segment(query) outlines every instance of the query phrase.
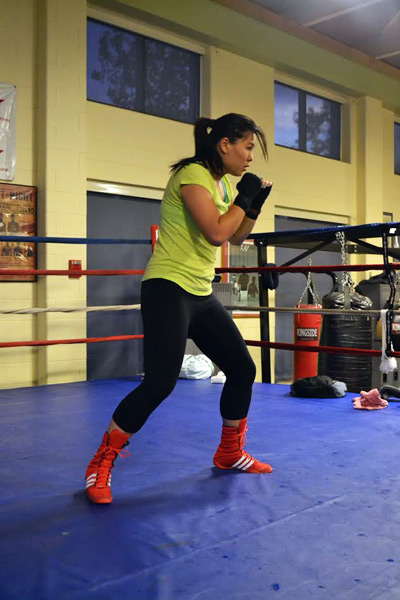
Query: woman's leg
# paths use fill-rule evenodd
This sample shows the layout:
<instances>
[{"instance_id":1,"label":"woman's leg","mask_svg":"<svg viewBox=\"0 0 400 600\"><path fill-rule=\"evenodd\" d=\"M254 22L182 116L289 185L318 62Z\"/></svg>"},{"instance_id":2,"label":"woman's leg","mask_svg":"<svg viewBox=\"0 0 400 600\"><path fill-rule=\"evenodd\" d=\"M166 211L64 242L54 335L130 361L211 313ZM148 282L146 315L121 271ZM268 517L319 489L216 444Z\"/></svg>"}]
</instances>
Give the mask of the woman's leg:
<instances>
[{"instance_id":1,"label":"woman's leg","mask_svg":"<svg viewBox=\"0 0 400 600\"><path fill-rule=\"evenodd\" d=\"M189 320L189 312L185 298L186 294L177 284L160 278L143 282L142 293L142 311L144 334L144 378L141 384L123 399L116 409L113 415L113 420L120 430L134 434L143 426L149 416L174 389L182 364L186 344Z\"/></svg>"},{"instance_id":2,"label":"woman's leg","mask_svg":"<svg viewBox=\"0 0 400 600\"><path fill-rule=\"evenodd\" d=\"M220 408L222 418L227 421L239 421L247 416L251 400L252 386L255 378L256 368L243 339L231 316L215 297L211 296L204 305L197 313L192 320L189 329L189 335L202 351L223 371L227 378L221 395Z\"/></svg>"},{"instance_id":3,"label":"woman's leg","mask_svg":"<svg viewBox=\"0 0 400 600\"><path fill-rule=\"evenodd\" d=\"M254 458L243 449L245 442L245 436L247 429L247 415L251 399L252 386L255 378L256 370L245 343L231 317L215 297L211 296L204 306L205 310L199 311L191 323L189 334L202 351L210 357L224 372L227 378L221 395L220 408L223 421L221 440L214 457L214 464L217 468L239 470L248 473L270 473L273 467Z\"/></svg>"},{"instance_id":4,"label":"woman's leg","mask_svg":"<svg viewBox=\"0 0 400 600\"><path fill-rule=\"evenodd\" d=\"M124 452L123 448L128 444L129 437L141 428L151 413L174 388L182 363L187 336L189 312L183 291L179 286L165 280L150 280L142 285L142 312L144 327L144 351L145 375L141 384L123 399L116 409L108 430L104 435L100 446L89 464L86 473L86 494L93 503L109 504L112 500L111 489L111 473L116 457Z\"/></svg>"}]
</instances>

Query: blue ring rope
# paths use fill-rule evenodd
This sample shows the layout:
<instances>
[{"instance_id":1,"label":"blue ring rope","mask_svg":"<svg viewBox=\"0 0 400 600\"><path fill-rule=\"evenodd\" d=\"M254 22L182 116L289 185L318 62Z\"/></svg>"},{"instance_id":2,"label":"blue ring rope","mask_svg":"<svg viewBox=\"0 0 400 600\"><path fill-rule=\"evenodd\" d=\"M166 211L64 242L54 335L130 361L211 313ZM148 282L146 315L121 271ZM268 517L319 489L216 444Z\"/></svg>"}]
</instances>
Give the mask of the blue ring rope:
<instances>
[{"instance_id":1,"label":"blue ring rope","mask_svg":"<svg viewBox=\"0 0 400 600\"><path fill-rule=\"evenodd\" d=\"M53 237L10 235L0 235L0 242L23 242L52 243L75 244L142 244L151 245L151 240L128 239L88 238Z\"/></svg>"}]
</instances>

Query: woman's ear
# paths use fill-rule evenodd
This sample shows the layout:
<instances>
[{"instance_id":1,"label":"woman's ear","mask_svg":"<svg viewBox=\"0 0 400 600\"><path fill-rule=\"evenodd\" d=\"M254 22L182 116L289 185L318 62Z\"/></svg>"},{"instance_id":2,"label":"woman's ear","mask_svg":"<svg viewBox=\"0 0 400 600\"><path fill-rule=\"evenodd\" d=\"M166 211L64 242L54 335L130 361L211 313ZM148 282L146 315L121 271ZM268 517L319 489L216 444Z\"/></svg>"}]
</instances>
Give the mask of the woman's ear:
<instances>
[{"instance_id":1,"label":"woman's ear","mask_svg":"<svg viewBox=\"0 0 400 600\"><path fill-rule=\"evenodd\" d=\"M229 150L230 142L228 138L226 137L222 137L218 143L218 150L219 150L221 154L226 154Z\"/></svg>"}]
</instances>

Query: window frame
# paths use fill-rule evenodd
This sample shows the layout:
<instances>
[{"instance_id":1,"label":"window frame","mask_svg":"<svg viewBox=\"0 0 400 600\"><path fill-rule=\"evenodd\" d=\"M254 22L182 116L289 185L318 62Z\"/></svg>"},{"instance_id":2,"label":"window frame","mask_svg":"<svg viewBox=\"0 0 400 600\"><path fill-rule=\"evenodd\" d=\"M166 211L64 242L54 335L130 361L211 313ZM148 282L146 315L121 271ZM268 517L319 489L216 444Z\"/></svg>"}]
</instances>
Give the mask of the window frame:
<instances>
[{"instance_id":1,"label":"window frame","mask_svg":"<svg viewBox=\"0 0 400 600\"><path fill-rule=\"evenodd\" d=\"M275 116L276 111L275 90L277 85L295 90L298 96L298 107L299 121L297 125L298 129L298 147L289 146L278 142L274 139L274 144L277 146L317 156L342 162L343 160L342 140L343 106L343 102L337 101L318 93L306 90L277 79L274 79L274 122L276 121ZM307 149L307 98L308 96L320 99L330 103L331 109L333 133L330 140L330 148L331 154L326 155L311 151ZM336 119L332 112L335 106L337 111Z\"/></svg>"},{"instance_id":2,"label":"window frame","mask_svg":"<svg viewBox=\"0 0 400 600\"><path fill-rule=\"evenodd\" d=\"M193 125L200 115L201 110L202 62L203 57L202 53L180 45L154 37L127 27L109 21L97 16L93 16L89 14L86 19L87 21L87 29L89 26L89 22L95 22L105 26L116 30L120 30L125 33L132 34L142 40L143 52L142 78L144 84L146 77L146 40L160 44L180 51L195 56L197 60L198 67L196 81L190 85L194 88L194 94L189 96L190 102L195 104L191 113L194 118L183 120L160 114L146 110L146 97L144 87L142 96L141 108L131 108L110 102L104 102L100 100L89 98L89 84L89 74L87 71L86 80L86 100L88 101L138 113L167 119L175 122Z\"/></svg>"}]
</instances>

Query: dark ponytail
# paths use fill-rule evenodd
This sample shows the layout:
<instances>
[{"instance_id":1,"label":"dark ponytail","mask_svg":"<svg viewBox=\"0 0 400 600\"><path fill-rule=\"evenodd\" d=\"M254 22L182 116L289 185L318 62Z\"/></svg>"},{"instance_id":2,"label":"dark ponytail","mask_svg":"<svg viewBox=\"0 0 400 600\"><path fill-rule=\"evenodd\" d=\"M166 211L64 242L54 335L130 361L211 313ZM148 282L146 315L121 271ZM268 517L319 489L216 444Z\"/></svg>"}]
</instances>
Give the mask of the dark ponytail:
<instances>
[{"instance_id":1,"label":"dark ponytail","mask_svg":"<svg viewBox=\"0 0 400 600\"><path fill-rule=\"evenodd\" d=\"M203 157L207 157L212 149L210 141L209 129L211 131L215 123L215 120L206 117L202 117L196 121L194 129L195 149L195 156Z\"/></svg>"},{"instance_id":2,"label":"dark ponytail","mask_svg":"<svg viewBox=\"0 0 400 600\"><path fill-rule=\"evenodd\" d=\"M208 168L217 175L223 175L223 161L217 149L218 142L226 136L232 144L243 137L249 132L255 134L260 145L264 158L267 158L267 145L265 135L262 129L256 125L254 121L246 116L234 113L230 113L215 120L204 117L197 120L194 127L195 151L194 156L183 159L171 165L171 171L175 172L192 163L198 163Z\"/></svg>"}]
</instances>

